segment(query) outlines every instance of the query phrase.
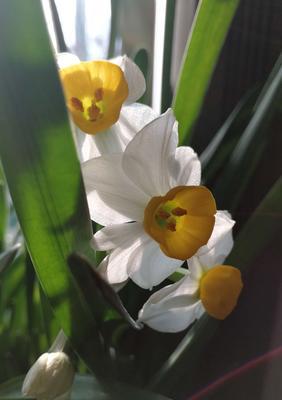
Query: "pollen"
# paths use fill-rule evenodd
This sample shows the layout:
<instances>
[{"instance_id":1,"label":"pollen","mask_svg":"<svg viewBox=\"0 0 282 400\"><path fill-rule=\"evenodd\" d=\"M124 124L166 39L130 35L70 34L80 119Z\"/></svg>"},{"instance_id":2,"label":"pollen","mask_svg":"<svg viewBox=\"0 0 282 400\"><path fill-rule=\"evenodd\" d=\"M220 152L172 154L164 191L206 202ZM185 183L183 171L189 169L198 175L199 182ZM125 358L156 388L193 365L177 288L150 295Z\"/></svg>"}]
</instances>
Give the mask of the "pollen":
<instances>
[{"instance_id":1,"label":"pollen","mask_svg":"<svg viewBox=\"0 0 282 400\"><path fill-rule=\"evenodd\" d=\"M96 121L98 117L99 117L103 116L101 115L99 107L98 108L96 104L92 104L87 110L88 116L90 121Z\"/></svg>"},{"instance_id":2,"label":"pollen","mask_svg":"<svg viewBox=\"0 0 282 400\"><path fill-rule=\"evenodd\" d=\"M103 88L100 88L96 89L94 94L96 101L100 101L103 100L104 93Z\"/></svg>"},{"instance_id":3,"label":"pollen","mask_svg":"<svg viewBox=\"0 0 282 400\"><path fill-rule=\"evenodd\" d=\"M171 213L176 216L182 216L187 214L187 210L184 209L180 207L175 207L177 208L172 209Z\"/></svg>"},{"instance_id":4,"label":"pollen","mask_svg":"<svg viewBox=\"0 0 282 400\"><path fill-rule=\"evenodd\" d=\"M78 98L72 97L70 101L71 101L71 106L72 104L73 108L81 112L84 112L84 108L82 103Z\"/></svg>"},{"instance_id":5,"label":"pollen","mask_svg":"<svg viewBox=\"0 0 282 400\"><path fill-rule=\"evenodd\" d=\"M208 314L217 319L222 320L224 319L232 312L236 305L243 286L240 270L231 266L223 265L217 265L204 274L200 282L200 298Z\"/></svg>"}]
</instances>

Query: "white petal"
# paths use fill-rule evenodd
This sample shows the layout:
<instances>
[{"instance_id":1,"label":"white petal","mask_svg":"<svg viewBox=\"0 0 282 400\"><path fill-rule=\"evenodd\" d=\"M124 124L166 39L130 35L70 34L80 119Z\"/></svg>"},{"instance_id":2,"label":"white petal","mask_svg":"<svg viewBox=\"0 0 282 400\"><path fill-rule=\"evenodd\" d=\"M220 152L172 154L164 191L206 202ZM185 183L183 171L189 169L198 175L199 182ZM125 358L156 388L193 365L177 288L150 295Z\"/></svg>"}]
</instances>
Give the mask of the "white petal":
<instances>
[{"instance_id":1,"label":"white petal","mask_svg":"<svg viewBox=\"0 0 282 400\"><path fill-rule=\"evenodd\" d=\"M110 225L98 231L94 236L91 242L93 246L96 250L109 250L113 249L117 247L123 247L134 238L140 237L143 233L143 229L142 224L134 222L136 223L126 223L122 224Z\"/></svg>"},{"instance_id":2,"label":"white petal","mask_svg":"<svg viewBox=\"0 0 282 400\"><path fill-rule=\"evenodd\" d=\"M70 53L64 52L63 53L59 53L56 55L57 59L57 63L59 68L61 69L64 68L77 64L81 63L80 62L79 58L75 55Z\"/></svg>"},{"instance_id":3,"label":"white petal","mask_svg":"<svg viewBox=\"0 0 282 400\"><path fill-rule=\"evenodd\" d=\"M130 105L124 106L122 107L119 119L116 125L119 130L117 134L119 135L123 144L123 151L126 146L138 132L142 129L149 123L159 116L151 107L139 103L135 103Z\"/></svg>"},{"instance_id":4,"label":"white petal","mask_svg":"<svg viewBox=\"0 0 282 400\"><path fill-rule=\"evenodd\" d=\"M126 267L126 262L131 253L129 249L125 249L117 248L109 255L102 261L104 271L103 276L108 283L112 285L119 284L128 281L128 275Z\"/></svg>"},{"instance_id":5,"label":"white petal","mask_svg":"<svg viewBox=\"0 0 282 400\"><path fill-rule=\"evenodd\" d=\"M164 332L175 332L180 331L186 328L197 318L202 314L203 310L201 303L198 297L198 281L193 280L189 275L172 285L163 288L152 295L144 305L142 309L139 313L139 321L144 323L156 330Z\"/></svg>"},{"instance_id":6,"label":"white petal","mask_svg":"<svg viewBox=\"0 0 282 400\"><path fill-rule=\"evenodd\" d=\"M97 270L103 279L108 282L107 275L107 268L109 260L109 256L106 256L99 265L97 269ZM126 284L128 282L128 278L123 281L118 283L111 283L111 287L113 288L115 292L117 292L123 288Z\"/></svg>"},{"instance_id":7,"label":"white petal","mask_svg":"<svg viewBox=\"0 0 282 400\"><path fill-rule=\"evenodd\" d=\"M137 184L140 189L141 189L151 197L158 195L165 195L170 188L169 181L169 175L168 166L169 160L174 155L178 139L176 132L173 128L175 121L172 110L168 110L167 112L147 125L134 137L125 150L122 165L125 172L131 180Z\"/></svg>"},{"instance_id":8,"label":"white petal","mask_svg":"<svg viewBox=\"0 0 282 400\"><path fill-rule=\"evenodd\" d=\"M235 221L231 219L231 215L226 211L218 211L215 216L215 224L214 229L210 238L207 245L201 247L198 251L196 255L198 256L201 263L204 267L211 267L215 265L220 264L223 262L230 252L233 246L232 229L235 223Z\"/></svg>"},{"instance_id":9,"label":"white petal","mask_svg":"<svg viewBox=\"0 0 282 400\"><path fill-rule=\"evenodd\" d=\"M92 193L87 194L87 197L90 215L92 220L103 226L115 224L119 224L129 222L133 220L127 216L125 216L108 205L109 201L115 202L115 197L111 198L108 194L106 197L102 197L95 191L90 192Z\"/></svg>"},{"instance_id":10,"label":"white petal","mask_svg":"<svg viewBox=\"0 0 282 400\"><path fill-rule=\"evenodd\" d=\"M195 280L199 281L205 271L199 259L199 257L195 256L194 256L188 260L189 264L189 270L192 278Z\"/></svg>"},{"instance_id":11,"label":"white petal","mask_svg":"<svg viewBox=\"0 0 282 400\"><path fill-rule=\"evenodd\" d=\"M121 153L124 149L123 145L120 138L118 126L118 122L106 130L98 133L96 135L92 135L85 140L83 151L84 157L86 157L88 152L88 159L104 155L117 153Z\"/></svg>"},{"instance_id":12,"label":"white petal","mask_svg":"<svg viewBox=\"0 0 282 400\"><path fill-rule=\"evenodd\" d=\"M128 97L126 101L129 104L134 102L138 100L144 93L146 89L146 84L144 76L142 72L138 66L129 58L125 54L124 56L120 56L110 60L112 62L120 66L123 71L128 85L129 93Z\"/></svg>"},{"instance_id":13,"label":"white petal","mask_svg":"<svg viewBox=\"0 0 282 400\"><path fill-rule=\"evenodd\" d=\"M129 277L128 271L128 267L132 261L131 260L131 256L136 247L140 247L140 243L139 236L137 239L134 235L132 238L125 243L122 247L118 247L110 253L107 257L105 261L107 265L105 273L105 277L110 284L115 284L125 282Z\"/></svg>"},{"instance_id":14,"label":"white petal","mask_svg":"<svg viewBox=\"0 0 282 400\"><path fill-rule=\"evenodd\" d=\"M140 236L137 247L137 245L132 249L132 253L128 265L128 275L135 283L141 287L150 289L160 283L175 271L179 267L182 265L183 261L170 258L165 255L159 248L159 244L152 239L144 232L141 238Z\"/></svg>"},{"instance_id":15,"label":"white petal","mask_svg":"<svg viewBox=\"0 0 282 400\"><path fill-rule=\"evenodd\" d=\"M157 117L157 114L148 106L137 103L122 107L120 114L119 120L106 131L100 132L95 135L89 135L82 132L77 129L77 145L80 151L80 160L83 162L95 157L98 157L104 154L111 154L121 152L123 152L128 143L135 135L139 131L147 124Z\"/></svg>"},{"instance_id":16,"label":"white petal","mask_svg":"<svg viewBox=\"0 0 282 400\"><path fill-rule=\"evenodd\" d=\"M112 154L92 159L82 164L82 171L86 189L91 218L103 225L118 223L126 221L143 221L144 209L149 201L149 197L135 186L125 175L121 167L122 154Z\"/></svg>"},{"instance_id":17,"label":"white petal","mask_svg":"<svg viewBox=\"0 0 282 400\"><path fill-rule=\"evenodd\" d=\"M170 165L171 175L171 187L183 185L185 186L192 185L199 185L201 180L201 165L197 155L191 147L186 147L182 146L177 148L175 155L172 160Z\"/></svg>"}]
</instances>

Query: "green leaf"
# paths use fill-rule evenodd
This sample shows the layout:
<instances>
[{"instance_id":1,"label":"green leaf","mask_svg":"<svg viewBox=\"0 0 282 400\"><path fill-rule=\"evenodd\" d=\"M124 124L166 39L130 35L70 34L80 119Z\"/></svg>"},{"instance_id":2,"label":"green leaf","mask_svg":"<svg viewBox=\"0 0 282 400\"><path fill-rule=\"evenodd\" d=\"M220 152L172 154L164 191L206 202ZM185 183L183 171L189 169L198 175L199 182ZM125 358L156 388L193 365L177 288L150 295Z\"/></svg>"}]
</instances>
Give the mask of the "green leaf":
<instances>
[{"instance_id":1,"label":"green leaf","mask_svg":"<svg viewBox=\"0 0 282 400\"><path fill-rule=\"evenodd\" d=\"M226 261L226 265L233 265L240 269L245 271L258 256L266 247L273 237L281 232L282 194L282 178L280 178L272 188L259 206L252 215L236 239L233 250ZM201 355L208 342L219 327L220 322L204 314L190 329L184 338L157 374L152 379L149 387L162 393L169 395L176 389L182 379L186 379L185 389L189 390L189 380L187 377L192 374L194 366L197 360Z\"/></svg>"},{"instance_id":2,"label":"green leaf","mask_svg":"<svg viewBox=\"0 0 282 400\"><path fill-rule=\"evenodd\" d=\"M71 400L132 400L133 398L136 400L169 400L168 398L160 395L133 388L123 384L115 384L108 390L101 386L98 381L91 377L86 375L76 375L71 396ZM21 395L21 388L23 380L23 377L17 377L1 385L0 386L0 400L9 399L24 399Z\"/></svg>"},{"instance_id":3,"label":"green leaf","mask_svg":"<svg viewBox=\"0 0 282 400\"><path fill-rule=\"evenodd\" d=\"M255 105L255 111L249 123L244 131L231 156L226 164L223 172L219 178L214 188L213 193L217 200L218 208L224 207L232 212L237 206L240 200L241 196L254 172L256 168L270 135L267 129L278 106L280 105L282 97L282 56L280 56L276 63L272 72L264 87L260 96Z\"/></svg>"},{"instance_id":4,"label":"green leaf","mask_svg":"<svg viewBox=\"0 0 282 400\"><path fill-rule=\"evenodd\" d=\"M95 314L95 319L102 322L103 318L102 319L101 311L105 310L109 304L113 307L124 320L132 327L138 330L142 328L133 320L123 305L118 295L113 289L94 269L88 260L84 257L78 254L71 254L68 260L71 270L80 286L89 304L92 304L92 309Z\"/></svg>"},{"instance_id":5,"label":"green leaf","mask_svg":"<svg viewBox=\"0 0 282 400\"><path fill-rule=\"evenodd\" d=\"M218 58L233 17L239 4L239 0L201 0L199 4L190 36L188 40L174 102L174 110L176 118L179 123L180 144L187 143L190 139L192 132L193 126L197 119L215 67Z\"/></svg>"},{"instance_id":6,"label":"green leaf","mask_svg":"<svg viewBox=\"0 0 282 400\"><path fill-rule=\"evenodd\" d=\"M64 332L71 340L72 345L89 367L99 375L103 375L110 370L106 366L106 358L97 325L80 289L69 270L66 258L76 249L86 253L95 260L88 244L92 234L91 225L79 164L73 142L58 74L51 49L40 2L11 0L2 4L0 16L0 74L0 138L1 144L0 155L14 205L32 261L43 289Z\"/></svg>"},{"instance_id":7,"label":"green leaf","mask_svg":"<svg viewBox=\"0 0 282 400\"><path fill-rule=\"evenodd\" d=\"M0 275L4 272L7 267L12 263L18 252L21 246L21 244L16 244L11 248L0 254Z\"/></svg>"},{"instance_id":8,"label":"green leaf","mask_svg":"<svg viewBox=\"0 0 282 400\"><path fill-rule=\"evenodd\" d=\"M0 251L4 250L5 234L8 215L8 211L7 196L5 184L1 166L0 164Z\"/></svg>"},{"instance_id":9,"label":"green leaf","mask_svg":"<svg viewBox=\"0 0 282 400\"><path fill-rule=\"evenodd\" d=\"M205 185L210 186L212 181L216 178L219 172L225 165L244 130L249 122L250 119L253 114L253 110L257 96L257 90L255 90L245 96L238 104L218 131L200 156L200 159L202 167L202 179Z\"/></svg>"},{"instance_id":10,"label":"green leaf","mask_svg":"<svg viewBox=\"0 0 282 400\"><path fill-rule=\"evenodd\" d=\"M162 83L162 97L161 108L162 112L165 112L167 108L171 106L172 97L171 78L170 80L171 70L172 55L173 35L174 26L175 8L175 0L167 0L166 7L165 33L164 44L163 66Z\"/></svg>"}]
</instances>

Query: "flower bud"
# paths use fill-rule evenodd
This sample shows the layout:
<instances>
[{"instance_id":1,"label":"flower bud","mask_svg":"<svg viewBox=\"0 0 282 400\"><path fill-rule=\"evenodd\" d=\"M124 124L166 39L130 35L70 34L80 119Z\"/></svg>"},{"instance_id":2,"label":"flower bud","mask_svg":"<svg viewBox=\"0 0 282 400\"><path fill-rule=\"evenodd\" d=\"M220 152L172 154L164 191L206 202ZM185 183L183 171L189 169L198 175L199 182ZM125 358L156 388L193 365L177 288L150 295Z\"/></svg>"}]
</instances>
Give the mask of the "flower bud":
<instances>
[{"instance_id":1,"label":"flower bud","mask_svg":"<svg viewBox=\"0 0 282 400\"><path fill-rule=\"evenodd\" d=\"M64 352L58 351L60 352L43 353L37 360L30 369L27 374L23 383L22 390L23 395L32 397L38 400L52 400L68 392L71 388L74 378L74 369L68 356Z\"/></svg>"}]
</instances>

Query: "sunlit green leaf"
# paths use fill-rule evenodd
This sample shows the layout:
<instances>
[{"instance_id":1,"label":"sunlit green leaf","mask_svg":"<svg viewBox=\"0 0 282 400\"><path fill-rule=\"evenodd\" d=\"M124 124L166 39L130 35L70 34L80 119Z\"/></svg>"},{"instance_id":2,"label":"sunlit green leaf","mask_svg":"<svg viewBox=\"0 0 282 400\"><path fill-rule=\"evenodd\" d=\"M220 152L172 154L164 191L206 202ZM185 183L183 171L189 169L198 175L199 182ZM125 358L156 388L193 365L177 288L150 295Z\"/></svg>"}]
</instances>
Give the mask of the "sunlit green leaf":
<instances>
[{"instance_id":1,"label":"sunlit green leaf","mask_svg":"<svg viewBox=\"0 0 282 400\"><path fill-rule=\"evenodd\" d=\"M109 370L104 365L105 357L96 323L86 302L68 267L67 256L76 249L87 252L94 259L88 245L92 232L79 164L71 135L62 92L41 8L40 2L11 0L2 4L0 16L0 71L1 75L0 86L0 123L1 158L15 208L36 272L61 326L70 338L75 349L95 372L102 375Z\"/></svg>"},{"instance_id":2,"label":"sunlit green leaf","mask_svg":"<svg viewBox=\"0 0 282 400\"><path fill-rule=\"evenodd\" d=\"M174 102L174 109L176 118L179 122L180 143L188 142L191 136L194 123L199 115L208 86L222 47L233 17L240 0L200 0L191 34L188 40Z\"/></svg>"}]
</instances>

